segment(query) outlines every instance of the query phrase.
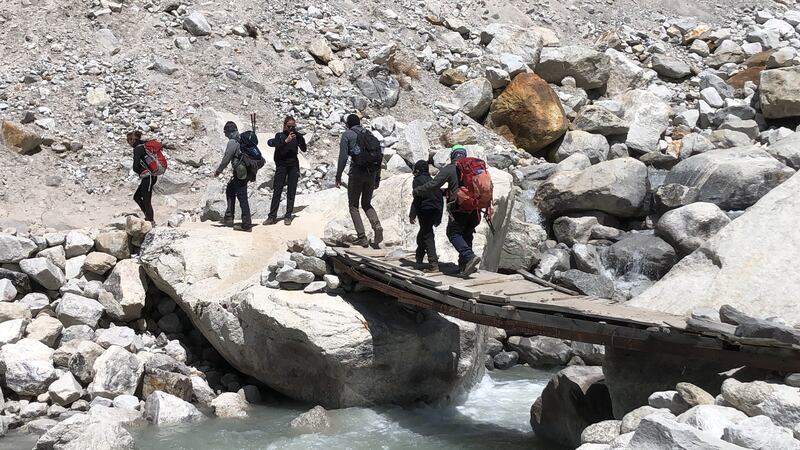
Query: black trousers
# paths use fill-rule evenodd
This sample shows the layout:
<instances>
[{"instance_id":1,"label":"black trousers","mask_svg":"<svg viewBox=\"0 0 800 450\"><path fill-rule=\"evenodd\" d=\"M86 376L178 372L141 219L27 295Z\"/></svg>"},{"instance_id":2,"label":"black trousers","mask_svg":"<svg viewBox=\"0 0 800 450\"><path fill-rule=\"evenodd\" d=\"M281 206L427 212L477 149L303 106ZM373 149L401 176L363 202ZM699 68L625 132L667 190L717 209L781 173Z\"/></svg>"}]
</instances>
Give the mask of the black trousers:
<instances>
[{"instance_id":1,"label":"black trousers","mask_svg":"<svg viewBox=\"0 0 800 450\"><path fill-rule=\"evenodd\" d=\"M273 193L270 211L268 215L269 218L276 218L280 204L283 190L286 185L287 188L287 204L285 217L291 218L292 216L298 181L300 173L299 165L284 166L278 165L276 169L273 185Z\"/></svg>"},{"instance_id":2,"label":"black trousers","mask_svg":"<svg viewBox=\"0 0 800 450\"><path fill-rule=\"evenodd\" d=\"M145 215L145 220L152 222L154 221L154 213L152 205L152 195L153 189L157 181L157 176L148 176L140 179L140 184L134 194L133 199L141 209Z\"/></svg>"},{"instance_id":3,"label":"black trousers","mask_svg":"<svg viewBox=\"0 0 800 450\"><path fill-rule=\"evenodd\" d=\"M242 180L238 179L234 176L229 182L226 187L226 196L227 206L224 218L226 222L234 220L236 204L237 198L240 203L242 226L248 228L252 226L247 187L248 185L248 180Z\"/></svg>"},{"instance_id":4,"label":"black trousers","mask_svg":"<svg viewBox=\"0 0 800 450\"><path fill-rule=\"evenodd\" d=\"M359 210L359 203L366 214L373 229L380 226L377 214L371 204L372 197L375 189L376 173L355 167L351 169L348 179L347 191L348 197L349 209L358 238L365 237L365 230Z\"/></svg>"},{"instance_id":5,"label":"black trousers","mask_svg":"<svg viewBox=\"0 0 800 450\"><path fill-rule=\"evenodd\" d=\"M481 216L479 212L463 212L457 211L450 213L450 218L446 230L446 234L449 240L459 254L459 266L463 266L475 255L472 248L475 229L480 224Z\"/></svg>"},{"instance_id":6,"label":"black trousers","mask_svg":"<svg viewBox=\"0 0 800 450\"><path fill-rule=\"evenodd\" d=\"M424 210L419 212L417 219L420 227L417 236L417 241L416 260L421 263L427 253L429 264L438 263L438 257L435 244L435 232L434 228L440 224L442 211L426 211Z\"/></svg>"}]
</instances>

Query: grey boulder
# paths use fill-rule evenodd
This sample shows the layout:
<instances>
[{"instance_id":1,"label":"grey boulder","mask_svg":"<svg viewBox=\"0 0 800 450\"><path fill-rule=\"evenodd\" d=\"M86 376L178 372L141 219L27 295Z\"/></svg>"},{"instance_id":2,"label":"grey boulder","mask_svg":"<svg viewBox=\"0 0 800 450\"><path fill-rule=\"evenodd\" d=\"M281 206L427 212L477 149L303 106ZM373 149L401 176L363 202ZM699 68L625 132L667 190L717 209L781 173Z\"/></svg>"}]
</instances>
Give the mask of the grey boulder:
<instances>
[{"instance_id":1,"label":"grey boulder","mask_svg":"<svg viewBox=\"0 0 800 450\"><path fill-rule=\"evenodd\" d=\"M667 212L660 218L656 226L657 234L685 254L691 253L727 225L731 220L719 207L712 203L697 202Z\"/></svg>"},{"instance_id":2,"label":"grey boulder","mask_svg":"<svg viewBox=\"0 0 800 450\"><path fill-rule=\"evenodd\" d=\"M22 271L39 284L46 289L51 290L58 290L66 282L64 274L61 269L45 258L32 258L30 259L25 259L19 262L20 267Z\"/></svg>"},{"instance_id":3,"label":"grey boulder","mask_svg":"<svg viewBox=\"0 0 800 450\"><path fill-rule=\"evenodd\" d=\"M594 89L603 87L609 79L610 67L609 57L588 47L578 46L563 46L565 47L547 48L542 49L539 61L535 68L535 72L545 80L551 83L560 83L566 77L574 77L577 87L587 89Z\"/></svg>"},{"instance_id":4,"label":"grey boulder","mask_svg":"<svg viewBox=\"0 0 800 450\"><path fill-rule=\"evenodd\" d=\"M93 365L94 373L94 379L87 389L92 398L103 397L111 399L124 394L131 395L135 394L143 375L144 365L135 355L118 346L111 346L98 357Z\"/></svg>"},{"instance_id":5,"label":"grey boulder","mask_svg":"<svg viewBox=\"0 0 800 450\"><path fill-rule=\"evenodd\" d=\"M739 147L735 148L715 150L693 156L679 163L669 171L664 184L679 184L698 189L697 201L713 203L725 210L744 209L752 205L771 190L790 178L796 172L774 158L766 151L758 147Z\"/></svg>"},{"instance_id":6,"label":"grey boulder","mask_svg":"<svg viewBox=\"0 0 800 450\"><path fill-rule=\"evenodd\" d=\"M154 424L160 426L194 422L204 419L203 415L194 405L179 398L161 391L156 391L148 396L145 403L144 414L147 419Z\"/></svg>"},{"instance_id":7,"label":"grey boulder","mask_svg":"<svg viewBox=\"0 0 800 450\"><path fill-rule=\"evenodd\" d=\"M586 155L593 165L608 159L610 146L608 142L604 136L600 134L594 134L584 131L576 130L567 132L558 148L553 153L552 161L559 163L574 154L579 153Z\"/></svg>"},{"instance_id":8,"label":"grey boulder","mask_svg":"<svg viewBox=\"0 0 800 450\"><path fill-rule=\"evenodd\" d=\"M548 215L558 215L572 212L597 210L622 217L638 217L644 214L645 201L648 194L647 167L635 158L620 158L602 162L580 171L569 171L555 173L544 182L537 192L534 201Z\"/></svg>"},{"instance_id":9,"label":"grey boulder","mask_svg":"<svg viewBox=\"0 0 800 450\"><path fill-rule=\"evenodd\" d=\"M15 236L7 233L0 233L0 264L13 263L17 263L24 259L29 258L37 250L37 246L32 240Z\"/></svg>"}]
</instances>

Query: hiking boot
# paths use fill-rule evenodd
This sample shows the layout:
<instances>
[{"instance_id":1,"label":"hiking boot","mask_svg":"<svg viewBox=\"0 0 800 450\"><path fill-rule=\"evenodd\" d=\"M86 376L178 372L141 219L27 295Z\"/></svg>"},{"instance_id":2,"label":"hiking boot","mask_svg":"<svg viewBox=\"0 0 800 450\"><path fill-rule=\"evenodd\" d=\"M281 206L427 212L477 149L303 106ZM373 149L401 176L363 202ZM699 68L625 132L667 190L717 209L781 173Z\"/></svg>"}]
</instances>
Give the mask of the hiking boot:
<instances>
[{"instance_id":1,"label":"hiking boot","mask_svg":"<svg viewBox=\"0 0 800 450\"><path fill-rule=\"evenodd\" d=\"M479 265L481 261L481 258L477 256L473 256L470 260L465 263L463 271L462 270L463 275L470 275L476 271L477 271Z\"/></svg>"},{"instance_id":2,"label":"hiking boot","mask_svg":"<svg viewBox=\"0 0 800 450\"><path fill-rule=\"evenodd\" d=\"M250 232L252 231L252 226L237 225L233 227L234 232L235 231Z\"/></svg>"},{"instance_id":3,"label":"hiking boot","mask_svg":"<svg viewBox=\"0 0 800 450\"><path fill-rule=\"evenodd\" d=\"M263 223L263 225L274 225L278 223L277 219L272 217L268 217Z\"/></svg>"},{"instance_id":4,"label":"hiking boot","mask_svg":"<svg viewBox=\"0 0 800 450\"><path fill-rule=\"evenodd\" d=\"M284 225L289 226L292 224L293 219L290 215L289 217L285 217L284 221Z\"/></svg>"},{"instance_id":5,"label":"hiking boot","mask_svg":"<svg viewBox=\"0 0 800 450\"><path fill-rule=\"evenodd\" d=\"M374 245L377 246L383 241L383 232L382 228L379 226L375 228L374 229Z\"/></svg>"},{"instance_id":6,"label":"hiking boot","mask_svg":"<svg viewBox=\"0 0 800 450\"><path fill-rule=\"evenodd\" d=\"M222 223L223 226L228 227L233 227L234 225L234 219L232 218L224 218L221 223Z\"/></svg>"},{"instance_id":7,"label":"hiking boot","mask_svg":"<svg viewBox=\"0 0 800 450\"><path fill-rule=\"evenodd\" d=\"M356 239L353 243L354 246L360 246L365 248L369 248L369 243L365 235Z\"/></svg>"},{"instance_id":8,"label":"hiking boot","mask_svg":"<svg viewBox=\"0 0 800 450\"><path fill-rule=\"evenodd\" d=\"M433 262L435 263L432 263L426 268L423 271L427 273L433 273L440 272L440 268L438 264L439 263Z\"/></svg>"}]
</instances>

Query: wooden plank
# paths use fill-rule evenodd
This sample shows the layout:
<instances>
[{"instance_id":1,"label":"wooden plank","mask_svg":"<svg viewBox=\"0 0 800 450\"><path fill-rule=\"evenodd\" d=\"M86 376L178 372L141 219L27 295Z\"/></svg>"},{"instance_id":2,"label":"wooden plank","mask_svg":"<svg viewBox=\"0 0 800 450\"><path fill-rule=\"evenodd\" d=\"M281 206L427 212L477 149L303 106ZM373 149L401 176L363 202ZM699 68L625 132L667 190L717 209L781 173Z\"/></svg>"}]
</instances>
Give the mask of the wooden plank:
<instances>
[{"instance_id":1,"label":"wooden plank","mask_svg":"<svg viewBox=\"0 0 800 450\"><path fill-rule=\"evenodd\" d=\"M479 298L481 294L481 290L474 289L467 287L463 287L455 285L450 285L448 291L451 294L461 297L466 298L475 299Z\"/></svg>"},{"instance_id":2,"label":"wooden plank","mask_svg":"<svg viewBox=\"0 0 800 450\"><path fill-rule=\"evenodd\" d=\"M544 286L547 286L567 294L578 296L581 293L576 292L555 284L547 281L536 276L527 271L523 270L516 271L528 280Z\"/></svg>"},{"instance_id":3,"label":"wooden plank","mask_svg":"<svg viewBox=\"0 0 800 450\"><path fill-rule=\"evenodd\" d=\"M499 283L508 283L516 281L524 280L523 276L516 274L518 275L503 275L495 277L491 277L484 279L469 280L463 283L457 284L462 287L482 287L487 286Z\"/></svg>"},{"instance_id":4,"label":"wooden plank","mask_svg":"<svg viewBox=\"0 0 800 450\"><path fill-rule=\"evenodd\" d=\"M496 294L482 293L478 298L480 302L493 304L500 305L508 305L510 301L510 297L502 294L498 295Z\"/></svg>"}]
</instances>

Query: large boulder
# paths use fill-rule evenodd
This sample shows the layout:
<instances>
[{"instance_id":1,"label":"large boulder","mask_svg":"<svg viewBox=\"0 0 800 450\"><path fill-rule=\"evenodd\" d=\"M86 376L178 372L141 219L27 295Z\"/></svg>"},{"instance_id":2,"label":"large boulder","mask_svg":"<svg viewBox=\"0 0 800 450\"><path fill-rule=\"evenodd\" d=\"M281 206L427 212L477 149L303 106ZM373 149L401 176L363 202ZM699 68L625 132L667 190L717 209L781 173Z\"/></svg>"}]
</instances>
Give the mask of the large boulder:
<instances>
[{"instance_id":1,"label":"large boulder","mask_svg":"<svg viewBox=\"0 0 800 450\"><path fill-rule=\"evenodd\" d=\"M18 263L24 259L29 258L33 253L37 251L37 246L32 240L5 233L0 233L0 264L14 263Z\"/></svg>"},{"instance_id":2,"label":"large boulder","mask_svg":"<svg viewBox=\"0 0 800 450\"><path fill-rule=\"evenodd\" d=\"M606 94L611 97L623 94L629 90L646 88L653 79L657 78L656 72L650 69L646 69L641 66L623 53L614 49L610 48L604 52L609 59L609 75L606 86Z\"/></svg>"},{"instance_id":3,"label":"large boulder","mask_svg":"<svg viewBox=\"0 0 800 450\"><path fill-rule=\"evenodd\" d=\"M498 56L505 54L515 55L521 58L523 62L533 68L535 67L539 60L543 45L543 40L541 35L532 27L520 27L509 24L494 23L486 27L485 31L481 33L481 38L487 49L492 54Z\"/></svg>"},{"instance_id":4,"label":"large boulder","mask_svg":"<svg viewBox=\"0 0 800 450\"><path fill-rule=\"evenodd\" d=\"M130 252L129 237L126 231L122 230L113 230L99 233L95 240L95 246L97 251L109 254L113 256L118 260L123 260L130 257Z\"/></svg>"},{"instance_id":5,"label":"large boulder","mask_svg":"<svg viewBox=\"0 0 800 450\"><path fill-rule=\"evenodd\" d=\"M762 71L760 77L760 83L759 87L760 91L761 109L765 118L774 119L800 116L800 89L796 88L800 85L800 66L792 66L794 67L781 68Z\"/></svg>"},{"instance_id":6,"label":"large boulder","mask_svg":"<svg viewBox=\"0 0 800 450\"><path fill-rule=\"evenodd\" d=\"M534 201L547 215L559 215L573 212L597 210L623 217L637 217L645 215L645 206L648 193L648 175L646 165L633 158L619 158L594 165L581 171L568 171L558 172L547 179L537 191Z\"/></svg>"},{"instance_id":7,"label":"large boulder","mask_svg":"<svg viewBox=\"0 0 800 450\"><path fill-rule=\"evenodd\" d=\"M39 147L43 141L42 137L27 128L23 125L18 123L6 120L0 123L0 134L1 140L11 151L24 155L34 153Z\"/></svg>"},{"instance_id":8,"label":"large boulder","mask_svg":"<svg viewBox=\"0 0 800 450\"><path fill-rule=\"evenodd\" d=\"M685 254L691 253L729 223L731 219L717 206L712 203L696 202L665 213L659 220L656 227L657 234Z\"/></svg>"},{"instance_id":9,"label":"large boulder","mask_svg":"<svg viewBox=\"0 0 800 450\"><path fill-rule=\"evenodd\" d=\"M130 433L119 423L84 414L75 414L51 428L40 437L35 445L34 450L71 450L86 449L99 450L103 449L126 450L135 450L134 440Z\"/></svg>"},{"instance_id":10,"label":"large boulder","mask_svg":"<svg viewBox=\"0 0 800 450\"><path fill-rule=\"evenodd\" d=\"M605 385L602 368L594 366L570 366L554 375L531 409L531 425L536 435L570 448L575 448L581 445L581 435L584 429L590 425L604 420L613 419L609 394Z\"/></svg>"},{"instance_id":11,"label":"large boulder","mask_svg":"<svg viewBox=\"0 0 800 450\"><path fill-rule=\"evenodd\" d=\"M642 419L639 427L635 432L627 448L639 450L660 450L664 449L685 450L740 450L744 448L724 441L708 433L686 424L680 423L674 419L657 414L653 414Z\"/></svg>"},{"instance_id":12,"label":"large boulder","mask_svg":"<svg viewBox=\"0 0 800 450\"><path fill-rule=\"evenodd\" d=\"M451 397L476 381L483 369L484 328L427 312L414 316L406 315L395 301L371 292L344 296L273 290L260 286L260 271L271 257L285 250L285 236L268 237L254 250L252 241L234 233L221 233L215 229L156 229L150 233L142 249L142 263L153 282L176 301L210 342L234 367L292 398L333 408L382 403L407 403ZM341 214L344 193L324 192L318 195L331 195L331 201L308 208L304 214L325 214L329 218ZM382 184L380 194L397 198L402 186L410 193L410 178L394 177ZM403 178L402 184L387 186L396 178ZM322 222L322 216L315 216L311 224ZM385 230L396 234L385 219ZM395 214L406 214L394 205ZM377 200L374 205L386 204L386 200Z\"/></svg>"},{"instance_id":13,"label":"large boulder","mask_svg":"<svg viewBox=\"0 0 800 450\"><path fill-rule=\"evenodd\" d=\"M146 418L154 424L160 426L194 422L203 419L203 414L192 404L172 395L160 391L156 391L148 396L145 403L144 414Z\"/></svg>"},{"instance_id":14,"label":"large boulder","mask_svg":"<svg viewBox=\"0 0 800 450\"><path fill-rule=\"evenodd\" d=\"M44 288L50 290L58 290L65 282L65 276L61 269L45 258L33 258L21 260L19 264L22 271Z\"/></svg>"},{"instance_id":15,"label":"large boulder","mask_svg":"<svg viewBox=\"0 0 800 450\"><path fill-rule=\"evenodd\" d=\"M145 304L147 288L147 283L144 271L139 263L128 258L117 263L103 285L106 291L113 295L113 301L120 307L106 308L109 314L114 320L129 321L138 319Z\"/></svg>"},{"instance_id":16,"label":"large boulder","mask_svg":"<svg viewBox=\"0 0 800 450\"><path fill-rule=\"evenodd\" d=\"M53 366L53 350L38 341L26 338L14 343L5 344L0 351L0 373L4 378L5 382L4 386L22 396L37 396L46 392L50 384L57 379L57 374Z\"/></svg>"},{"instance_id":17,"label":"large boulder","mask_svg":"<svg viewBox=\"0 0 800 450\"><path fill-rule=\"evenodd\" d=\"M626 135L629 131L629 124L605 107L598 105L589 105L582 108L574 121L575 129L582 130L591 133L597 133L605 136L618 135Z\"/></svg>"},{"instance_id":18,"label":"large boulder","mask_svg":"<svg viewBox=\"0 0 800 450\"><path fill-rule=\"evenodd\" d=\"M524 73L515 77L506 89L492 102L488 125L498 133L518 147L522 148L531 153L537 153L558 139L567 131L568 123L564 110L557 95L547 83L537 75L530 73Z\"/></svg>"},{"instance_id":19,"label":"large boulder","mask_svg":"<svg viewBox=\"0 0 800 450\"><path fill-rule=\"evenodd\" d=\"M670 273L652 287L630 301L632 305L684 315L700 307L718 308L725 304L729 304L749 315L762 318L779 316L791 324L800 323L800 306L796 301L796 293L800 288L800 277L787 276L786 267L792 267L800 248L800 232L795 223L800 210L800 201L796 194L800 188L800 176L794 176L788 181L772 190L740 217L733 221L674 267Z\"/></svg>"},{"instance_id":20,"label":"large boulder","mask_svg":"<svg viewBox=\"0 0 800 450\"><path fill-rule=\"evenodd\" d=\"M539 253L538 248L540 244L547 240L547 233L541 225L521 221L516 218L512 218L509 223L508 230L502 244L502 252L498 268L513 271L523 269L528 270L539 261Z\"/></svg>"},{"instance_id":21,"label":"large boulder","mask_svg":"<svg viewBox=\"0 0 800 450\"><path fill-rule=\"evenodd\" d=\"M566 365L573 355L572 349L561 340L544 336L525 337L513 336L508 340L508 344L511 349L517 352L521 360L533 367L552 366Z\"/></svg>"},{"instance_id":22,"label":"large boulder","mask_svg":"<svg viewBox=\"0 0 800 450\"><path fill-rule=\"evenodd\" d=\"M105 308L96 300L71 293L66 293L59 302L55 312L58 318L66 328L73 325L86 325L92 328L96 328L98 322L102 316Z\"/></svg>"},{"instance_id":23,"label":"large boulder","mask_svg":"<svg viewBox=\"0 0 800 450\"><path fill-rule=\"evenodd\" d=\"M88 388L89 394L93 397L113 398L119 395L134 395L140 383L144 369L144 364L133 354L118 346L111 346L93 363L94 379Z\"/></svg>"},{"instance_id":24,"label":"large boulder","mask_svg":"<svg viewBox=\"0 0 800 450\"><path fill-rule=\"evenodd\" d=\"M453 103L458 107L461 112L474 119L479 120L483 118L487 113L492 103L493 96L491 83L486 78L477 78L464 83L455 89Z\"/></svg>"},{"instance_id":25,"label":"large boulder","mask_svg":"<svg viewBox=\"0 0 800 450\"><path fill-rule=\"evenodd\" d=\"M573 131L568 131L559 146L552 153L551 160L558 163L577 153L587 156L592 164L607 160L610 148L608 142L604 136L599 134L594 134L584 131L577 130Z\"/></svg>"},{"instance_id":26,"label":"large boulder","mask_svg":"<svg viewBox=\"0 0 800 450\"><path fill-rule=\"evenodd\" d=\"M715 150L692 156L673 167L667 175L664 184L678 184L698 189L697 201L713 203L725 210L736 209L744 209L752 205L771 190L791 177L796 172L774 158L764 150L758 147L753 146Z\"/></svg>"},{"instance_id":27,"label":"large boulder","mask_svg":"<svg viewBox=\"0 0 800 450\"><path fill-rule=\"evenodd\" d=\"M779 140L766 148L766 151L773 157L795 170L800 169L800 133L796 132L788 136Z\"/></svg>"},{"instance_id":28,"label":"large boulder","mask_svg":"<svg viewBox=\"0 0 800 450\"><path fill-rule=\"evenodd\" d=\"M364 73L355 80L355 85L368 100L373 104L379 107L389 108L395 106L398 101L400 93L400 82L385 69L379 66L375 66Z\"/></svg>"},{"instance_id":29,"label":"large boulder","mask_svg":"<svg viewBox=\"0 0 800 450\"><path fill-rule=\"evenodd\" d=\"M641 153L648 153L658 151L660 138L670 124L670 116L672 111L670 105L652 92L643 90L634 90L623 94L622 99L624 110L624 120L630 125L625 142L629 149Z\"/></svg>"},{"instance_id":30,"label":"large boulder","mask_svg":"<svg viewBox=\"0 0 800 450\"><path fill-rule=\"evenodd\" d=\"M649 234L639 233L631 233L609 247L605 253L605 258L608 264L618 275L622 275L631 273L643 275L655 281L665 275L677 262L676 252L669 244L660 238Z\"/></svg>"},{"instance_id":31,"label":"large boulder","mask_svg":"<svg viewBox=\"0 0 800 450\"><path fill-rule=\"evenodd\" d=\"M575 79L577 87L588 89L602 88L608 80L610 71L610 62L609 57L588 47L578 46L565 46L554 48L544 48L541 53L539 62L535 68L535 72L550 83L559 83L566 77L571 77Z\"/></svg>"}]
</instances>

